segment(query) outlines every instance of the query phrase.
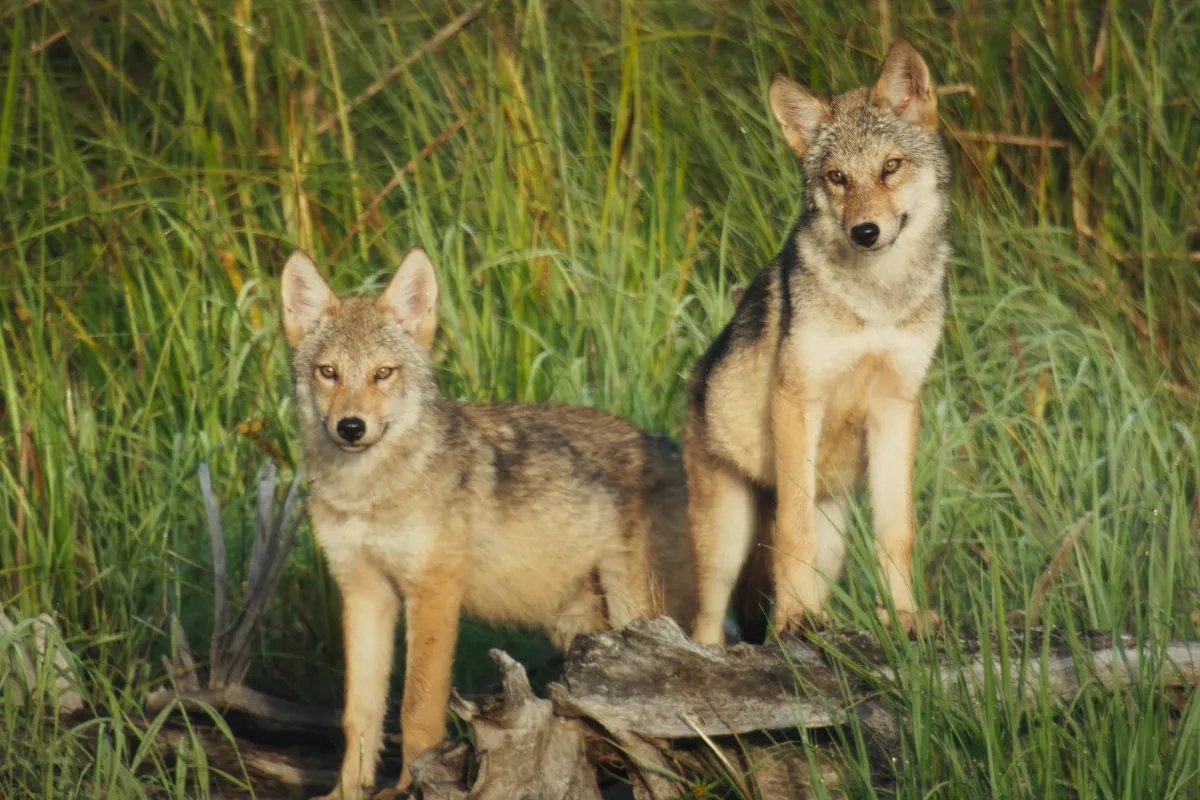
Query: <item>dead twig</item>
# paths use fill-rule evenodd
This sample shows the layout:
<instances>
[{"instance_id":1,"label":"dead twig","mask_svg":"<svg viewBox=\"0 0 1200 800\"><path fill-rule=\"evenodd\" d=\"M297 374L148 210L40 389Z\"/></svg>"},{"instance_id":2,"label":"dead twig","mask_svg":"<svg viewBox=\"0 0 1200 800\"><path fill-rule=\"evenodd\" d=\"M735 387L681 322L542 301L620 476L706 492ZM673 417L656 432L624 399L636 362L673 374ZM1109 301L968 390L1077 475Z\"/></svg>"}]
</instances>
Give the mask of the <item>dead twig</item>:
<instances>
[{"instance_id":1,"label":"dead twig","mask_svg":"<svg viewBox=\"0 0 1200 800\"><path fill-rule=\"evenodd\" d=\"M70 30L63 28L41 40L30 44L29 51L29 55L36 55L68 34Z\"/></svg>"},{"instance_id":2,"label":"dead twig","mask_svg":"<svg viewBox=\"0 0 1200 800\"><path fill-rule=\"evenodd\" d=\"M342 108L328 115L315 127L316 135L324 134L337 124L341 115L347 116L365 102L380 92L392 81L430 53L434 51L480 16L488 4L488 0L482 0L439 30L428 40L369 86Z\"/></svg>"},{"instance_id":3,"label":"dead twig","mask_svg":"<svg viewBox=\"0 0 1200 800\"><path fill-rule=\"evenodd\" d=\"M976 88L973 84L967 83L956 83L943 85L936 87L936 94L940 96L946 96L965 93L972 99L977 99L978 95Z\"/></svg>"},{"instance_id":4,"label":"dead twig","mask_svg":"<svg viewBox=\"0 0 1200 800\"><path fill-rule=\"evenodd\" d=\"M1089 511L1067 531L1054 555L1034 586L1028 611L1016 610L1007 615L1006 621L1011 625L1019 625L1027 620L1029 625L1036 625L1040 615L1040 610L1046 593L1062 569L1080 535L1093 516L1093 512Z\"/></svg>"},{"instance_id":5,"label":"dead twig","mask_svg":"<svg viewBox=\"0 0 1200 800\"><path fill-rule=\"evenodd\" d=\"M220 643L221 661L214 661L210 670L209 685L214 688L229 684L240 684L249 667L254 635L261 619L266 613L287 562L301 521L299 491L302 478L300 472L293 476L280 509L276 512L275 492L277 481L277 469L272 461L266 461L257 475L257 509L255 531L244 603L227 636L222 636Z\"/></svg>"},{"instance_id":6,"label":"dead twig","mask_svg":"<svg viewBox=\"0 0 1200 800\"><path fill-rule=\"evenodd\" d=\"M730 779L734 782L742 797L751 797L752 795L738 771L733 765L723 750L700 727L690 716L685 713L680 716L684 721L706 745L725 768Z\"/></svg>"},{"instance_id":7,"label":"dead twig","mask_svg":"<svg viewBox=\"0 0 1200 800\"><path fill-rule=\"evenodd\" d=\"M252 716L260 726L293 733L297 731L324 734L335 734L340 728L339 713L332 709L309 706L278 699L242 685L232 685L207 689L172 689L164 687L148 692L144 700L146 712L152 717L175 702L193 710L206 705L221 711L236 711Z\"/></svg>"},{"instance_id":8,"label":"dead twig","mask_svg":"<svg viewBox=\"0 0 1200 800\"><path fill-rule=\"evenodd\" d=\"M1027 147L1063 149L1068 147L1069 143L1065 140L1043 136L1033 136L995 132L975 131L951 127L948 132L956 138L966 141Z\"/></svg>"},{"instance_id":9,"label":"dead twig","mask_svg":"<svg viewBox=\"0 0 1200 800\"><path fill-rule=\"evenodd\" d=\"M375 197L359 217L346 235L330 254L328 258L333 259L346 248L353 238L376 212L383 200L400 185L401 180L413 173L418 165L444 144L466 125L467 118L460 118L442 131L423 147L416 156L399 169Z\"/></svg>"},{"instance_id":10,"label":"dead twig","mask_svg":"<svg viewBox=\"0 0 1200 800\"><path fill-rule=\"evenodd\" d=\"M214 565L214 626L210 644L209 687L215 689L240 683L249 667L254 635L280 580L300 524L300 473L293 476L281 508L276 512L277 469L272 461L266 461L257 475L256 522L244 600L235 619L228 620L228 581L225 543L207 464L200 464L199 476L209 529Z\"/></svg>"}]
</instances>

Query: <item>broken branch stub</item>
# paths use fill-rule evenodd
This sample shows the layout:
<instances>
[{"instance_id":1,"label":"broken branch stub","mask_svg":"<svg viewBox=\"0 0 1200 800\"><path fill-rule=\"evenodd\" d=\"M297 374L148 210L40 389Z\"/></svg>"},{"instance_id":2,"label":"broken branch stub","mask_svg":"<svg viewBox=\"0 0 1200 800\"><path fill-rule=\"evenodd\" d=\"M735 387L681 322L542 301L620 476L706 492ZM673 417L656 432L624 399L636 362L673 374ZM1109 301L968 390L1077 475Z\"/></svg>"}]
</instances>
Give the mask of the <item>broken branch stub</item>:
<instances>
[{"instance_id":1,"label":"broken branch stub","mask_svg":"<svg viewBox=\"0 0 1200 800\"><path fill-rule=\"evenodd\" d=\"M545 798L571 798L575 800L600 800L595 767L588 761L583 730L577 722L556 716L551 702L534 695L523 666L501 650L493 649L489 654L501 669L503 690L498 702L484 704L471 721L476 733L478 772L469 797L473 800L541 800Z\"/></svg>"},{"instance_id":2,"label":"broken branch stub","mask_svg":"<svg viewBox=\"0 0 1200 800\"><path fill-rule=\"evenodd\" d=\"M267 461L259 471L257 483L256 514L256 527L243 605L231 627L218 636L214 627L215 652L218 657L211 666L209 685L213 688L240 684L249 668L254 637L261 620L266 613L282 575L301 521L298 498L301 476L298 472L293 478L281 507L276 500L277 471L273 462Z\"/></svg>"},{"instance_id":3,"label":"broken branch stub","mask_svg":"<svg viewBox=\"0 0 1200 800\"><path fill-rule=\"evenodd\" d=\"M213 489L208 463L200 462L197 475L200 486L213 563L213 626L210 640L207 688L213 690L240 685L249 668L254 638L262 618L266 613L282 576L302 519L300 497L301 473L294 475L281 505L276 498L278 472L274 463L268 460L258 471L254 535L244 597L236 616L231 621L226 543L220 519L220 510ZM171 665L171 675L191 673L190 656L184 643L178 662ZM192 682L177 688L184 694L197 688ZM179 642L186 643L186 636L180 631Z\"/></svg>"}]
</instances>

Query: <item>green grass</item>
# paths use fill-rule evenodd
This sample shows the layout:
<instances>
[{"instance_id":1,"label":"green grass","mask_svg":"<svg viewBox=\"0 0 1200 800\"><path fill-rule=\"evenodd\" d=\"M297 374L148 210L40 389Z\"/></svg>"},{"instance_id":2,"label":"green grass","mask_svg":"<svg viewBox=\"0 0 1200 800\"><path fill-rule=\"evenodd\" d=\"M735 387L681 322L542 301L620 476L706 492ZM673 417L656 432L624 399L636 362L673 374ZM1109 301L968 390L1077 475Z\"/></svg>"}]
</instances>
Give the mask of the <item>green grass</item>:
<instances>
[{"instance_id":1,"label":"green grass","mask_svg":"<svg viewBox=\"0 0 1200 800\"><path fill-rule=\"evenodd\" d=\"M732 293L773 255L799 204L799 173L765 106L766 85L777 70L826 92L870 81L886 45L877 3L647 0L495 1L486 16L347 111L362 91L468 6L466 2L316 4L259 0L194 5L180 0L16 0L0 10L0 600L10 615L55 614L80 662L98 720L74 729L6 694L0 706L0 797L205 796L202 753L167 764L142 751L134 720L141 691L161 680L172 617L179 617L198 651L207 640L212 589L196 465L210 463L238 578L245 573L257 465L275 453L285 474L300 464L277 299L278 272L289 249L303 245L330 267L337 290L376 288L416 242L430 250L441 280L440 383L454 398L573 401L602 407L679 435L687 371L733 310ZM1125 630L1159 643L1200 629L1199 285L1195 253L1200 244L1200 4L1193 2L1017 2L887 2L892 28L920 48L939 83L973 87L941 98L943 125L968 132L1046 137L1052 147L1003 144L949 135L956 166L952 298L945 336L926 392L916 481L926 595L953 629L988 631L1031 601L1035 584L1068 531L1079 526L1072 550L1042 599L1042 622L1069 630ZM896 705L912 719L894 789L902 797L1194 797L1200 777L1200 726L1194 694L1174 733L1151 676L1116 694L1089 687L1076 702L998 700L971 711L952 689L929 686L919 645L895 643ZM310 539L302 532L249 681L316 703L336 703L341 685L337 597ZM545 652L538 637L474 626L464 633L458 685L480 688L494 676L481 648L500 644L530 658ZM837 608L839 622L865 625L873 586L861 541ZM877 795L861 746L844 745L854 796ZM393 176L397 186L366 213Z\"/></svg>"}]
</instances>

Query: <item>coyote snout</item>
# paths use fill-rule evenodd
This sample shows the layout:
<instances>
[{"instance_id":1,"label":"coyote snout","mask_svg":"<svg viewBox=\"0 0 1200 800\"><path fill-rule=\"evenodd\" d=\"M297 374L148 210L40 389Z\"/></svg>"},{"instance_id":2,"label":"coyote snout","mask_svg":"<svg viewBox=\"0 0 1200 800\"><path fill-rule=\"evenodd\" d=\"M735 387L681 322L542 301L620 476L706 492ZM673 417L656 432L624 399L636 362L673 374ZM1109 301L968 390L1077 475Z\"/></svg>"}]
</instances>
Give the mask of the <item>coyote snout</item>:
<instances>
[{"instance_id":1,"label":"coyote snout","mask_svg":"<svg viewBox=\"0 0 1200 800\"><path fill-rule=\"evenodd\" d=\"M321 412L325 430L332 442L346 452L356 452L364 450L377 442L388 430L390 413L397 404L402 404L404 391L398 380L397 368L375 360L359 363L327 353L315 370L312 385L316 405Z\"/></svg>"},{"instance_id":2,"label":"coyote snout","mask_svg":"<svg viewBox=\"0 0 1200 800\"><path fill-rule=\"evenodd\" d=\"M851 157L842 157L836 167L825 171L823 191L818 198L819 207L824 205L832 218L838 219L847 242L856 250L870 252L885 250L896 241L907 222L906 203L914 171L902 157L885 148L881 150L851 153Z\"/></svg>"},{"instance_id":3,"label":"coyote snout","mask_svg":"<svg viewBox=\"0 0 1200 800\"><path fill-rule=\"evenodd\" d=\"M869 249L875 245L879 238L880 230L878 225L873 222L867 222L854 225L849 232L852 242L861 247Z\"/></svg>"},{"instance_id":4,"label":"coyote snout","mask_svg":"<svg viewBox=\"0 0 1200 800\"><path fill-rule=\"evenodd\" d=\"M335 428L338 436L346 443L353 445L359 441L365 434L367 427L366 423L361 419L357 417L348 417L339 420Z\"/></svg>"}]
</instances>

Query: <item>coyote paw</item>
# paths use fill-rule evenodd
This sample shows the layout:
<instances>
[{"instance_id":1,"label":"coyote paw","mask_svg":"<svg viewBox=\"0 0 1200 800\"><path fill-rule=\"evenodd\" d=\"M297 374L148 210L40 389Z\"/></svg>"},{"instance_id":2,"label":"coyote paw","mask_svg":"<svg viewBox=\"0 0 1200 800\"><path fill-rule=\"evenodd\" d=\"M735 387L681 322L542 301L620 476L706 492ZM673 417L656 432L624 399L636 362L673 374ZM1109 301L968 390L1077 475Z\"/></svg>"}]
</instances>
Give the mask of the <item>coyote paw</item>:
<instances>
[{"instance_id":1,"label":"coyote paw","mask_svg":"<svg viewBox=\"0 0 1200 800\"><path fill-rule=\"evenodd\" d=\"M409 797L411 793L412 783L411 774L409 770L405 768L397 785L393 787L380 790L373 796L374 800L396 800Z\"/></svg>"},{"instance_id":2,"label":"coyote paw","mask_svg":"<svg viewBox=\"0 0 1200 800\"><path fill-rule=\"evenodd\" d=\"M795 634L823 629L829 625L830 621L828 615L821 611L812 612L801 609L797 609L786 614L776 616L775 627L778 634L788 633Z\"/></svg>"},{"instance_id":3,"label":"coyote paw","mask_svg":"<svg viewBox=\"0 0 1200 800\"><path fill-rule=\"evenodd\" d=\"M921 635L929 635L941 628L941 621L939 615L931 610L897 610L894 615L900 627L910 636ZM892 616L886 608L878 608L877 613L884 626L890 628L892 624Z\"/></svg>"}]
</instances>

